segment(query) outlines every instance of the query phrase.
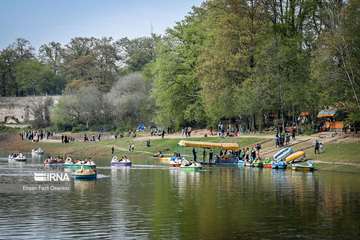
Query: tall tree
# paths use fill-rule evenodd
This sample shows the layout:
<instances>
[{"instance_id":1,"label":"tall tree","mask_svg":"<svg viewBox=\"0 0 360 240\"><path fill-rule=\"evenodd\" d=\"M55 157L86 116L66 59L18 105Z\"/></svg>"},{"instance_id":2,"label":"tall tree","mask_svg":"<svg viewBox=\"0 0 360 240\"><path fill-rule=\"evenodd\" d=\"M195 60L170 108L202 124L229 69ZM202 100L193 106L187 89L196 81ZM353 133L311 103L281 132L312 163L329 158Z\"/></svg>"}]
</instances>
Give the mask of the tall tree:
<instances>
[{"instance_id":1,"label":"tall tree","mask_svg":"<svg viewBox=\"0 0 360 240\"><path fill-rule=\"evenodd\" d=\"M133 39L123 38L117 41L116 44L121 52L122 54L121 56L124 64L126 65L126 69L131 72L134 72L143 70L144 66L149 63L154 59L155 55L155 44L158 39L159 41L159 36L153 35L150 37L142 37Z\"/></svg>"},{"instance_id":2,"label":"tall tree","mask_svg":"<svg viewBox=\"0 0 360 240\"><path fill-rule=\"evenodd\" d=\"M21 95L21 93L19 90L19 85L15 75L17 65L24 61L26 61L35 58L33 53L34 49L28 40L20 38L19 37L16 41L2 51L0 53L0 70L1 94L2 96Z\"/></svg>"},{"instance_id":3,"label":"tall tree","mask_svg":"<svg viewBox=\"0 0 360 240\"><path fill-rule=\"evenodd\" d=\"M63 60L64 54L64 50L59 42L51 42L50 43L41 45L39 49L39 55L40 59L42 62L50 65L52 70L55 74L59 74L60 72L61 65L63 64L64 58Z\"/></svg>"},{"instance_id":4,"label":"tall tree","mask_svg":"<svg viewBox=\"0 0 360 240\"><path fill-rule=\"evenodd\" d=\"M201 88L200 83L196 75L196 71L197 61L203 38L202 33L203 33L201 24L202 14L202 9L194 8L192 13L181 22L177 23L173 29L169 29L167 36L157 45L157 56L155 61L152 65L153 69L154 80L153 95L155 99L158 110L156 119L158 123L165 127L174 127L178 128L185 124L190 123L201 126L206 120L200 92Z\"/></svg>"}]
</instances>

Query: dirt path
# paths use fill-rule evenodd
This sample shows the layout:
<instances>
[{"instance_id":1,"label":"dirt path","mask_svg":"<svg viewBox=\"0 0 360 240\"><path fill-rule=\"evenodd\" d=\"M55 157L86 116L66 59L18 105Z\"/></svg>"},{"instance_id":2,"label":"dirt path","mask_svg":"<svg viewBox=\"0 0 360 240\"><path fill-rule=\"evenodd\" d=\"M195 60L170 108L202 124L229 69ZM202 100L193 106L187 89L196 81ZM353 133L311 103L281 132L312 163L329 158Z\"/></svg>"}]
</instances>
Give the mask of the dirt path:
<instances>
[{"instance_id":1,"label":"dirt path","mask_svg":"<svg viewBox=\"0 0 360 240\"><path fill-rule=\"evenodd\" d=\"M306 150L312 148L316 138L325 144L328 144L334 142L341 142L346 141L347 135L340 134L334 133L321 133L308 136L297 136L295 140L291 140L289 147L292 147L297 150ZM274 135L270 134L241 134L240 136L232 137L234 140L244 138L255 138L264 139L260 142L262 146L262 156L266 158L266 157L270 157L277 152L280 148L276 148L274 141ZM166 135L164 139L191 139L203 137L208 132L204 131L194 131L191 137L185 137L178 133ZM148 140L162 139L162 136L146 136L142 136L131 139L135 142L140 142ZM59 139L45 139L41 142L45 142L58 143L62 141ZM148 154L152 155L152 152L139 150L135 150L134 152ZM117 146L116 149L122 151L126 152L129 150L126 148ZM208 134L208 138L218 137L217 135L209 136ZM249 146L240 146L243 147L251 147ZM106 145L110 147L112 145Z\"/></svg>"},{"instance_id":2,"label":"dirt path","mask_svg":"<svg viewBox=\"0 0 360 240\"><path fill-rule=\"evenodd\" d=\"M152 152L139 150L135 150L132 152L137 153L143 153L153 155L154 153ZM122 147L114 146L114 149L126 152L130 151L127 149ZM108 146L109 148L113 145L105 145Z\"/></svg>"},{"instance_id":3,"label":"dirt path","mask_svg":"<svg viewBox=\"0 0 360 240\"><path fill-rule=\"evenodd\" d=\"M320 140L323 144L327 144L335 142L345 141L346 138L348 138L348 135L333 133L319 133L308 136L297 137L295 141L291 141L289 147L292 147L297 150L305 150L313 148L314 143L316 139ZM271 146L265 146L262 151L263 157L270 157L274 154L279 150L275 145L276 144L272 143Z\"/></svg>"}]
</instances>

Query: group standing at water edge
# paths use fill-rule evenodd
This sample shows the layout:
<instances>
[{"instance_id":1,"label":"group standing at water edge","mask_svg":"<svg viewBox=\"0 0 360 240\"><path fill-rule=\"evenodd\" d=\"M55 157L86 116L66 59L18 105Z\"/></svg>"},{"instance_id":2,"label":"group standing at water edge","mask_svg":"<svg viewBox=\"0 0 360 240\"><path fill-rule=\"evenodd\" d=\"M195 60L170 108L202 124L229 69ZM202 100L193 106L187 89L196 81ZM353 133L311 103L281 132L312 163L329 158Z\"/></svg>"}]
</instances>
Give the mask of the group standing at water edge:
<instances>
[{"instance_id":1,"label":"group standing at water edge","mask_svg":"<svg viewBox=\"0 0 360 240\"><path fill-rule=\"evenodd\" d=\"M242 149L236 150L224 150L220 149L218 154L215 154L215 159L214 158L214 153L212 149L208 149L209 153L207 154L207 149L205 148L203 149L202 154L202 163L206 162L207 159L209 163L213 163L214 160L223 160L226 161L227 159L236 158L244 161L251 162L257 160L261 160L261 158L260 151L262 147L260 143L257 143L251 147L247 147ZM198 161L197 152L195 148L193 148L192 151L193 159L194 161ZM208 160L206 157L208 154Z\"/></svg>"}]
</instances>

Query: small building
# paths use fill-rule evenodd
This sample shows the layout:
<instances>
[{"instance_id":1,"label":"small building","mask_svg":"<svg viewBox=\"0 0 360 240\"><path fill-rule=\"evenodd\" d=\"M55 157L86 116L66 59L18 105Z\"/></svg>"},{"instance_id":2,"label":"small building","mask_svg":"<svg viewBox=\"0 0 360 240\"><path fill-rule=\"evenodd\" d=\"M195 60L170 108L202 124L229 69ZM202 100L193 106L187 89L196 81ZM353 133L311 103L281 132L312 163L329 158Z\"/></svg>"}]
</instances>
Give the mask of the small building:
<instances>
[{"instance_id":1,"label":"small building","mask_svg":"<svg viewBox=\"0 0 360 240\"><path fill-rule=\"evenodd\" d=\"M344 121L346 117L346 113L345 113L334 108L330 109L325 109L320 111L317 116L317 120L319 124L319 131L342 131L344 127Z\"/></svg>"}]
</instances>

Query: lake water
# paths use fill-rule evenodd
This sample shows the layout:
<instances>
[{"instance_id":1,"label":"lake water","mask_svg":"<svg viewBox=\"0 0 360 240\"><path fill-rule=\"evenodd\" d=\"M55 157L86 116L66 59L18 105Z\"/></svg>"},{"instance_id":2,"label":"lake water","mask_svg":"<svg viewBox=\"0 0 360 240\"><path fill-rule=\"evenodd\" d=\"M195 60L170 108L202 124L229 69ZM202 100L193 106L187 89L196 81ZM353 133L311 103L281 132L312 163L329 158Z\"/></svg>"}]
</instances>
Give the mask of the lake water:
<instances>
[{"instance_id":1,"label":"lake water","mask_svg":"<svg viewBox=\"0 0 360 240\"><path fill-rule=\"evenodd\" d=\"M54 183L52 185L69 187L62 190L48 190L36 191L24 190L23 186L39 184L34 181L33 172L44 172L41 159L32 159L25 163L9 163L4 154L0 161L0 239L87 239L91 238L108 239L352 239L360 239L360 177L356 174L344 174L325 172L306 173L267 169L211 167L195 173L190 173L177 169L170 169L162 165L136 165L130 169L110 170L107 161L98 160L99 172L99 179L95 181L72 181L65 183Z\"/></svg>"}]
</instances>

